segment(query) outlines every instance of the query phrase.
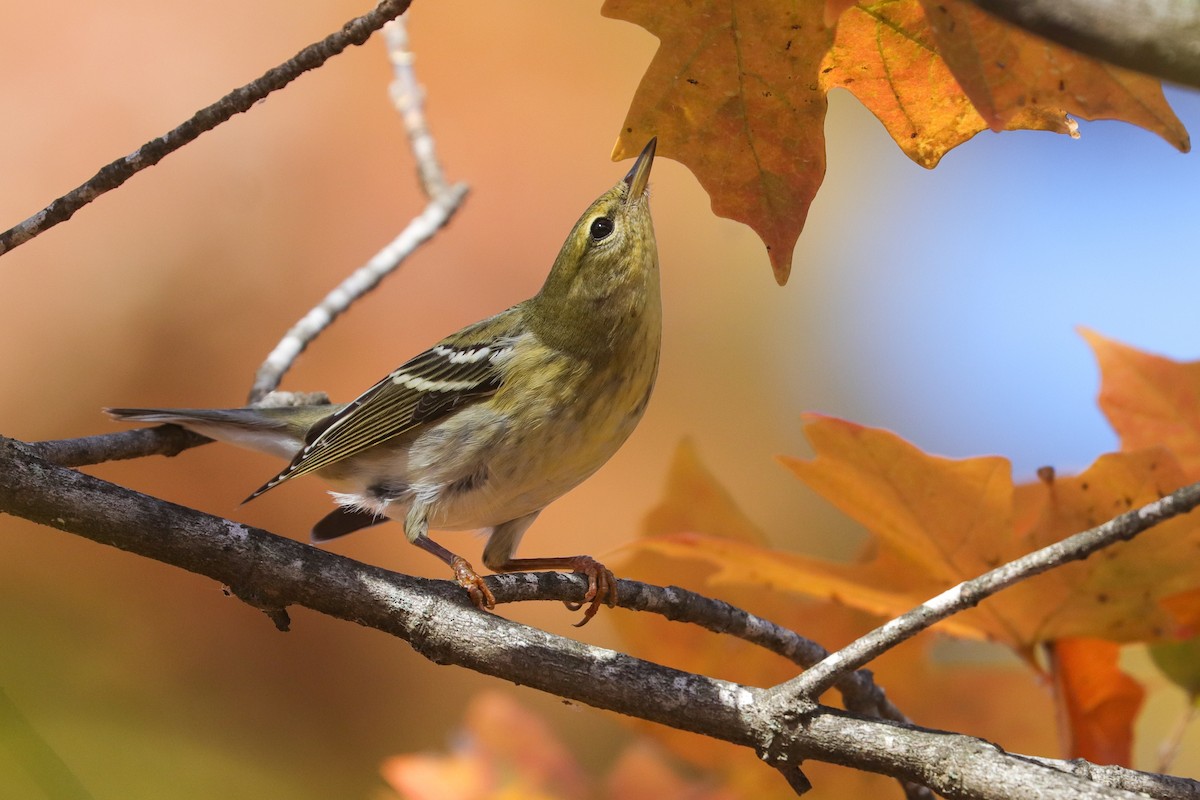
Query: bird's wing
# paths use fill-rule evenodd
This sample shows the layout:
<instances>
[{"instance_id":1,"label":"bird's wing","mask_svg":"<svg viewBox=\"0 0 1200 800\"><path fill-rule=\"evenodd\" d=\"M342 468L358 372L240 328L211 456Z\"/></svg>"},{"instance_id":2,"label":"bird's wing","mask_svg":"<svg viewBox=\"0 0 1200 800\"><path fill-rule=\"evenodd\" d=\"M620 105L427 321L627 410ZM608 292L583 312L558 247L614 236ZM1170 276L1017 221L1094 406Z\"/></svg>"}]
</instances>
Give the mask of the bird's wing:
<instances>
[{"instance_id":1,"label":"bird's wing","mask_svg":"<svg viewBox=\"0 0 1200 800\"><path fill-rule=\"evenodd\" d=\"M464 405L492 394L500 387L503 378L500 366L510 353L522 323L521 307L517 306L463 329L406 362L342 409L308 432L305 444L289 466L247 498L252 499L284 481L336 463L440 418Z\"/></svg>"}]
</instances>

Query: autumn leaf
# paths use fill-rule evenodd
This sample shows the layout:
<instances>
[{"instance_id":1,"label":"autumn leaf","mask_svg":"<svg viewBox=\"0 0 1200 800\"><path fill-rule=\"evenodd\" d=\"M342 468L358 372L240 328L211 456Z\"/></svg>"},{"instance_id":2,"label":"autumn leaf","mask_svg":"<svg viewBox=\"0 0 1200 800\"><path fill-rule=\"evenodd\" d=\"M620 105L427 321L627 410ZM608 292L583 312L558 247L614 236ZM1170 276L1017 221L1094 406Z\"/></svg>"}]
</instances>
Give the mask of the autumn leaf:
<instances>
[{"instance_id":1,"label":"autumn leaf","mask_svg":"<svg viewBox=\"0 0 1200 800\"><path fill-rule=\"evenodd\" d=\"M1000 458L949 459L928 455L891 433L809 414L804 428L816 455L812 460L783 459L795 475L871 532L872 541L861 559L846 565L689 532L638 542L638 547L664 556L704 560L715 569L710 584L769 586L778 591L831 600L886 617L897 615L961 581L1151 501L1183 484L1185 478L1169 454L1161 449L1104 455L1082 474L1013 486L1007 462ZM1000 641L1034 664L1037 644L1066 637L1094 637L1122 643L1175 636L1179 626L1160 600L1200 587L1200 527L1191 515L1173 519L1137 538L1015 586L941 624L948 633Z\"/></svg>"},{"instance_id":2,"label":"autumn leaf","mask_svg":"<svg viewBox=\"0 0 1200 800\"><path fill-rule=\"evenodd\" d=\"M1200 362L1181 362L1144 352L1109 339L1089 330L1081 330L1096 356L1101 372L1100 407L1120 437L1123 451L1163 445L1172 452L1190 481L1200 480Z\"/></svg>"},{"instance_id":3,"label":"autumn leaf","mask_svg":"<svg viewBox=\"0 0 1200 800\"><path fill-rule=\"evenodd\" d=\"M1184 477L1169 453L1159 449L1103 455L1081 474L1013 485L1006 466L999 470L996 458L949 459L928 455L891 433L808 414L805 429L817 456L811 460L784 459L786 467L874 534L875 554L862 564L867 590L878 591L882 564L893 574L886 586L915 586L898 614L928 597L929 580L942 589L1154 500L1184 484ZM1193 556L1200 544L1200 528L1192 515L1176 518L1129 542L1119 543L1083 562L1074 562L1012 587L959 616L959 625L970 625L981 635L1004 643L1028 658L1038 643L1068 637L1096 637L1118 642L1141 641L1173 635L1173 624L1158 600L1200 585L1200 565Z\"/></svg>"},{"instance_id":4,"label":"autumn leaf","mask_svg":"<svg viewBox=\"0 0 1200 800\"><path fill-rule=\"evenodd\" d=\"M656 0L606 0L601 13L638 24L660 39L660 47L638 87L614 149L614 159L637 154L651 136L659 136L659 153L685 163L708 193L715 213L750 225L765 243L777 281L787 282L793 250L825 170L824 122L828 90L841 87L851 92L875 114L907 155L921 165L932 168L944 153L983 130L1039 129L1075 134L1069 113L1087 119L1122 119L1154 131L1180 150L1189 149L1187 133L1164 100L1159 82L1069 51L1003 23L961 0L911 0L850 4L836 0L757 0L750 2L661 3Z\"/></svg>"},{"instance_id":5,"label":"autumn leaf","mask_svg":"<svg viewBox=\"0 0 1200 800\"><path fill-rule=\"evenodd\" d=\"M659 136L659 153L688 165L710 196L714 213L749 224L764 241L778 282L785 283L789 273L793 249L825 170L823 127L827 102L820 78L820 64L833 39L823 22L821 5L815 1L721 3L709 0L693 3L660 2L656 0L606 0L602 14L636 23L660 38L662 43L637 90L614 151L617 160L638 151L651 136Z\"/></svg>"},{"instance_id":6,"label":"autumn leaf","mask_svg":"<svg viewBox=\"0 0 1200 800\"><path fill-rule=\"evenodd\" d=\"M907 156L925 168L934 168L945 153L992 126L999 130L1032 129L1076 135L1076 125L1068 119L1064 110L1032 106L1015 107L1008 118L988 120L957 81L951 65L937 55L939 38L928 22L924 8L917 1L850 6L838 23L836 40L827 57L822 73L826 88L843 88L854 94L882 122L890 135Z\"/></svg>"},{"instance_id":7,"label":"autumn leaf","mask_svg":"<svg viewBox=\"0 0 1200 800\"><path fill-rule=\"evenodd\" d=\"M619 572L624 576L662 584L676 584L728 601L834 649L844 645L883 622L881 616L842 603L807 597L774 587L769 576L757 571L741 580L725 580L720 558L709 558L713 550L686 559L658 544L697 541L734 548L734 560L742 553L768 554L763 566L769 570L780 551L768 550L764 534L747 518L725 488L703 464L690 441L682 442L675 455L660 504L647 514L640 540L624 548ZM891 698L919 723L976 734L1024 751L1045 751L1055 743L1045 727L1030 726L1026 718L1004 713L1014 702L1030 713L1051 717L1049 699L1028 672L1009 666L977 665L949 668L929 659L926 647L933 637L922 636L908 646L886 654L870 666ZM642 615L618 615L613 618L631 653L682 669L714 675L756 686L772 686L797 674L799 666L729 636L717 636L694 627ZM658 739L676 754L699 767L717 772L744 796L757 798L794 797L790 787L741 748L660 726L629 721L631 725ZM816 787L814 798L873 797L894 790L882 778L813 763L805 766Z\"/></svg>"},{"instance_id":8,"label":"autumn leaf","mask_svg":"<svg viewBox=\"0 0 1200 800\"><path fill-rule=\"evenodd\" d=\"M702 463L691 440L685 438L678 447L668 476L665 494L668 499L650 511L643 524L643 535L649 536L686 530L715 532L726 539L760 545L767 543L764 534L744 514L730 495L713 477Z\"/></svg>"},{"instance_id":9,"label":"autumn leaf","mask_svg":"<svg viewBox=\"0 0 1200 800\"><path fill-rule=\"evenodd\" d=\"M1050 647L1052 671L1055 677L1055 690L1060 700L1059 705L1068 718L1062 728L1072 733L1067 755L1071 758L1082 758L1097 764L1132 765L1132 748L1135 720L1144 700L1145 692L1140 685L1118 668L1119 648L1115 643L1092 639L1065 638L1054 642Z\"/></svg>"},{"instance_id":10,"label":"autumn leaf","mask_svg":"<svg viewBox=\"0 0 1200 800\"><path fill-rule=\"evenodd\" d=\"M1088 120L1109 119L1124 120L1154 133L1182 152L1190 150L1190 137L1165 100L1158 80L1094 59L999 21L965 0L922 0L938 52L991 130L1047 126L1065 112ZM1013 125L1013 121L1024 118L1032 124Z\"/></svg>"}]
</instances>

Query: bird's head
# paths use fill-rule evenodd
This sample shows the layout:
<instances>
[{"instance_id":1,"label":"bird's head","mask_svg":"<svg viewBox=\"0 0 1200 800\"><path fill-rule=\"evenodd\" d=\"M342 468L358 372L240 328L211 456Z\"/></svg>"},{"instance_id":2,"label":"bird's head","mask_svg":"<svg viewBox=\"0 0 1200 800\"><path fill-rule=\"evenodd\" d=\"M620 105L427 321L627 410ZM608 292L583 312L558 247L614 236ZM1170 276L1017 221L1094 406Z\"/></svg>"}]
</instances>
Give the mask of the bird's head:
<instances>
[{"instance_id":1,"label":"bird's head","mask_svg":"<svg viewBox=\"0 0 1200 800\"><path fill-rule=\"evenodd\" d=\"M648 304L653 302L655 315L659 301L658 255L649 207L647 186L656 147L656 138L652 138L623 179L593 202L572 228L541 291L530 303L547 339L573 350L603 344L596 337L609 341L647 309Z\"/></svg>"}]
</instances>

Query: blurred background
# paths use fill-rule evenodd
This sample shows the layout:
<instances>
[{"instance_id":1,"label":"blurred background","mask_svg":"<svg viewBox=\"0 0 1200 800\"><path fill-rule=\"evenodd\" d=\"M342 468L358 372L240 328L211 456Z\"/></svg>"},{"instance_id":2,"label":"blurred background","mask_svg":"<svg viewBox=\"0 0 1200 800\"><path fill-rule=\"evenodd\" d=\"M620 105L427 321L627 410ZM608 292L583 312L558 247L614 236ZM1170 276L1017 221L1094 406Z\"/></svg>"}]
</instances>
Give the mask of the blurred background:
<instances>
[{"instance_id":1,"label":"blurred background","mask_svg":"<svg viewBox=\"0 0 1200 800\"><path fill-rule=\"evenodd\" d=\"M829 172L801 237L789 286L776 286L761 244L747 227L715 218L686 168L662 159L653 168L653 204L663 270L666 336L657 394L639 431L602 472L545 512L523 543L520 555L605 554L632 538L659 495L675 446L685 436L775 544L832 558L852 557L862 534L783 472L775 454L807 454L797 415L812 409L891 429L923 448L948 456L1006 454L1022 480L1043 464L1074 472L1117 443L1095 405L1098 373L1076 325L1174 358L1200 358L1196 300L1200 293L1200 160L1123 123L1082 123L1080 141L1043 133L982 134L928 172L909 162L852 96L834 92L827 127ZM390 70L377 35L134 179L0 262L0 434L30 441L112 431L102 405L223 406L242 403L256 368L284 331L335 283L389 240L423 206L403 130L387 98ZM391 753L444 746L472 693L495 682L423 661L401 641L297 609L288 635L209 580L5 516L0 521L0 688L97 798L369 797L380 785L378 763ZM450 227L315 343L283 383L348 399L438 337L535 293L576 215L626 171L608 159L629 100L658 43L639 27L599 17L600 2L525 1L499 4L415 2L408 24L430 123L449 179L470 182L471 196ZM0 5L0 226L6 227L368 8L369 2L212 1L204 4L66 0L51 7L11 2ZM242 508L237 502L280 466L268 458L211 445L179 456L94 467L92 473L161 497L302 539L330 504L318 483L297 482ZM602 764L628 733L608 717L514 688L521 700L550 715L584 761ZM443 578L444 568L384 525L333 544L333 550L392 569ZM502 612L597 644L620 645L603 614L578 635L561 605ZM34 796L7 754L0 750L0 797ZM1169 88L1168 97L1194 136L1200 131L1200 96ZM1147 713L1177 714L1181 697L1160 686ZM481 543L460 532L443 538L452 549L477 559Z\"/></svg>"}]
</instances>

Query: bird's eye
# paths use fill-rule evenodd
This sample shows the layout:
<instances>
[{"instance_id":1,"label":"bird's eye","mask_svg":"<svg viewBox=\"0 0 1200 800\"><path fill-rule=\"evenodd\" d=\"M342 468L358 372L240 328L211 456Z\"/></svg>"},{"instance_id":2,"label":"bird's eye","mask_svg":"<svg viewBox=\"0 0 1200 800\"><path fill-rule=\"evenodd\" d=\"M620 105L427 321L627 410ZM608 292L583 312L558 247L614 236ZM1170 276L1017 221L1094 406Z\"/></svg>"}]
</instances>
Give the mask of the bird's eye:
<instances>
[{"instance_id":1,"label":"bird's eye","mask_svg":"<svg viewBox=\"0 0 1200 800\"><path fill-rule=\"evenodd\" d=\"M607 217L599 217L592 221L589 232L592 239L598 241L603 239L610 235L614 229L614 223L612 219Z\"/></svg>"}]
</instances>

